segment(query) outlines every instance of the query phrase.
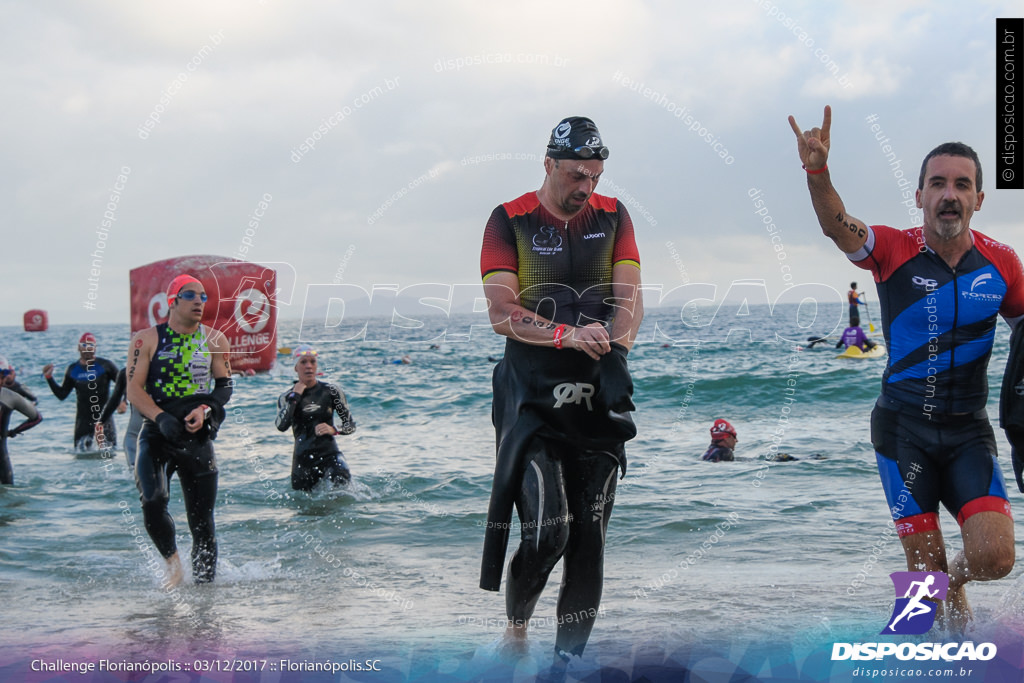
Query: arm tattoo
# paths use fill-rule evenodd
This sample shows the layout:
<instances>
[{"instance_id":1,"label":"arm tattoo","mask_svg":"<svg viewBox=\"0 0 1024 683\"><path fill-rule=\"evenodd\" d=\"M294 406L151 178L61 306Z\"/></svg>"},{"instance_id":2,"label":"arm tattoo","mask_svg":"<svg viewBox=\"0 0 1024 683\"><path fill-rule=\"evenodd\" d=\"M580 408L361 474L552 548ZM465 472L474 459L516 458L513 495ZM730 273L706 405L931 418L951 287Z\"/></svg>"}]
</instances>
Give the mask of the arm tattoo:
<instances>
[{"instance_id":1,"label":"arm tattoo","mask_svg":"<svg viewBox=\"0 0 1024 683\"><path fill-rule=\"evenodd\" d=\"M847 228L850 232L855 234L859 237L864 237L866 233L864 229L857 225L855 221L847 221L842 212L837 214L836 219L841 225Z\"/></svg>"},{"instance_id":2,"label":"arm tattoo","mask_svg":"<svg viewBox=\"0 0 1024 683\"><path fill-rule=\"evenodd\" d=\"M138 360L140 354L140 350L137 344L133 354L132 364L128 372L127 378L129 382L133 378Z\"/></svg>"}]
</instances>

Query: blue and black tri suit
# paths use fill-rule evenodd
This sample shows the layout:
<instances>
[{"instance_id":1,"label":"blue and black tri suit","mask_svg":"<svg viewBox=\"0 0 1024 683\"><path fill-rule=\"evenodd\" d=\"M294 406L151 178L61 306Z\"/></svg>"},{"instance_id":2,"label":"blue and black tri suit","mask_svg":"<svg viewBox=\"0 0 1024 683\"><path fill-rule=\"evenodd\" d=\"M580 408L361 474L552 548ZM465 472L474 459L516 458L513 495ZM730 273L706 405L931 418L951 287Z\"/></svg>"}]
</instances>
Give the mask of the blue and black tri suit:
<instances>
[{"instance_id":1,"label":"blue and black tri suit","mask_svg":"<svg viewBox=\"0 0 1024 683\"><path fill-rule=\"evenodd\" d=\"M922 228L901 231L885 226L871 226L865 246L848 257L858 266L874 273L882 315L883 330L889 354L882 382L882 391L872 415L872 438L883 486L900 536L938 529L938 504L942 502L961 525L973 514L989 510L1011 515L991 427L985 409L988 394L987 369L999 313L1013 325L1024 315L1024 273L1013 249L972 230L973 246L953 269L925 244Z\"/></svg>"},{"instance_id":2,"label":"blue and black tri suit","mask_svg":"<svg viewBox=\"0 0 1024 683\"><path fill-rule=\"evenodd\" d=\"M295 441L291 478L292 489L309 491L326 476L335 486L348 483L351 477L349 469L335 441L334 434L316 435L315 427L322 423L333 425L333 414L337 414L340 420L340 427L335 427L336 433L344 435L352 434L356 428L343 391L333 384L319 381L313 386L305 388L301 395L291 390L285 392L279 397L276 424L277 429L282 432L291 427Z\"/></svg>"},{"instance_id":3,"label":"blue and black tri suit","mask_svg":"<svg viewBox=\"0 0 1024 683\"><path fill-rule=\"evenodd\" d=\"M140 491L145 525L155 546L166 560L177 552L174 522L167 510L169 499L169 479L176 470L180 481L188 522L193 540L191 555L193 574L196 583L214 580L217 558L217 545L215 539L214 510L218 484L218 470L207 424L196 434L183 436L181 440L171 441L162 434L157 424L146 418L139 433L135 466L136 483ZM188 399L197 394L208 394L212 385L211 357L205 325L189 335L178 333L164 323L157 326L158 344L150 363L146 381L146 391L160 408L181 421L198 403Z\"/></svg>"},{"instance_id":4,"label":"blue and black tri suit","mask_svg":"<svg viewBox=\"0 0 1024 683\"><path fill-rule=\"evenodd\" d=\"M76 415L74 433L74 442L76 446L86 450L93 448L92 439L95 432L95 424L100 420L103 409L108 400L111 384L115 383L118 372L117 366L109 360L98 357L89 362L77 361L69 365L66 369L62 383L58 385L52 376L46 379L53 394L61 401L65 400L72 391L76 391ZM104 432L108 445L112 448L116 446L116 428L111 417L104 421Z\"/></svg>"}]
</instances>

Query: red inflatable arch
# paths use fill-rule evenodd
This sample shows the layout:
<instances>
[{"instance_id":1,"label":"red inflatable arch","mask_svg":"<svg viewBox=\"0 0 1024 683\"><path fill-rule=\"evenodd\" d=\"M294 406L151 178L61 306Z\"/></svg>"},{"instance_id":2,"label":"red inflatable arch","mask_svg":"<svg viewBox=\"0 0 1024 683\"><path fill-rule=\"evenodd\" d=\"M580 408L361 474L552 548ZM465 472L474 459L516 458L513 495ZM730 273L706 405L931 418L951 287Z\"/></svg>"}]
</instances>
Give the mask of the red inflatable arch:
<instances>
[{"instance_id":1,"label":"red inflatable arch","mask_svg":"<svg viewBox=\"0 0 1024 683\"><path fill-rule=\"evenodd\" d=\"M231 346L231 365L234 372L269 371L277 355L276 344L276 272L273 268L229 258L210 255L197 255L167 259L135 268L130 271L131 323L132 333L166 321L168 313L166 287L175 276L186 273L200 279L209 297L202 322L221 331L228 339Z\"/></svg>"}]
</instances>

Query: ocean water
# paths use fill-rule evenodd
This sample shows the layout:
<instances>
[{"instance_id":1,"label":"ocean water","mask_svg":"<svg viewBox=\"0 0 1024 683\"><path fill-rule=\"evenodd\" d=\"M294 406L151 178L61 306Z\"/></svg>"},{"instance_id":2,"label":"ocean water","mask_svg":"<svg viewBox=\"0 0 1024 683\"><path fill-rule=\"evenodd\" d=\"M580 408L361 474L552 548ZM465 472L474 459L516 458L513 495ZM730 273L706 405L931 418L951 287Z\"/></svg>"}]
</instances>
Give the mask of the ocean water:
<instances>
[{"instance_id":1,"label":"ocean water","mask_svg":"<svg viewBox=\"0 0 1024 683\"><path fill-rule=\"evenodd\" d=\"M329 330L319 334L321 368L347 392L359 430L338 440L355 477L350 487L293 493L289 486L292 437L274 429L274 401L295 377L287 359L268 374L239 379L216 448L221 474L216 520L221 559L215 584L164 590L150 557L137 494L119 446L112 460L79 458L71 452L73 398L62 404L47 389L38 370L49 361L61 368L73 360L81 326L58 326L43 334L0 329L0 349L19 369L19 379L38 396L44 423L10 442L16 485L0 488L0 677L21 677L35 661L171 661L193 673L206 666L209 680L471 680L528 676L551 656L560 567L556 568L536 611L528 655L518 666L494 662L494 642L501 632L505 597L476 587L494 453L489 356L502 355L503 339L486 331L428 348L440 329L469 330L467 319L432 321L417 334L395 334L403 341L330 341ZM797 666L841 641L874 641L892 611L893 589L888 574L905 568L875 468L867 423L885 362L840 360L829 345L798 351L796 340L833 329L843 312L837 305L812 322L753 306L747 315L713 319L710 310L697 313L706 326L691 339L663 337L656 330L682 330L679 311L651 310L629 359L636 389L638 437L628 444L629 472L619 486L607 539L604 596L585 662L626 671L638 661L662 661L670 654L693 670L769 672L782 643L781 666ZM1003 651L1018 651L1024 626L1020 570L1002 580L968 587L976 619L974 639L1011 638ZM738 429L737 463L700 462L712 421L726 416ZM380 672L320 674L280 669L279 661L370 662ZM123 365L129 337L127 325L96 326L101 355ZM177 481L170 500L183 556L191 546ZM989 377L997 395L1009 333L1001 322ZM216 663L234 659L267 660L279 667L241 674ZM997 431L1013 507L1020 509L1005 440ZM941 513L951 554L961 546L955 520ZM298 343L298 321L280 326L278 345ZM795 462L766 462L763 456L777 449L802 459ZM72 674L32 674L40 680L84 680ZM853 680L848 666L831 678ZM411 365L388 362L409 353Z\"/></svg>"}]
</instances>

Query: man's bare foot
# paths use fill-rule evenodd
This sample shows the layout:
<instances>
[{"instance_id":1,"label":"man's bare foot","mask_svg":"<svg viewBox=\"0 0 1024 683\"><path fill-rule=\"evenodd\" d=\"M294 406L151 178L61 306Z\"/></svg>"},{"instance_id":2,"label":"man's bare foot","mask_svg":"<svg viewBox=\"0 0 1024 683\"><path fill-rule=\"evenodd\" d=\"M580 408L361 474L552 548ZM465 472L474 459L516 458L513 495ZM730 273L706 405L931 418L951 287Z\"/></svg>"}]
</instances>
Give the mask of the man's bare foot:
<instances>
[{"instance_id":1,"label":"man's bare foot","mask_svg":"<svg viewBox=\"0 0 1024 683\"><path fill-rule=\"evenodd\" d=\"M951 633L963 634L973 618L973 614L967 599L965 585L961 585L957 588L949 590L945 601L943 614L940 621L940 627Z\"/></svg>"},{"instance_id":2,"label":"man's bare foot","mask_svg":"<svg viewBox=\"0 0 1024 683\"><path fill-rule=\"evenodd\" d=\"M174 588L181 584L184 578L183 568L178 554L176 551L171 557L166 559L167 567L167 579L163 585L165 589Z\"/></svg>"}]
</instances>

